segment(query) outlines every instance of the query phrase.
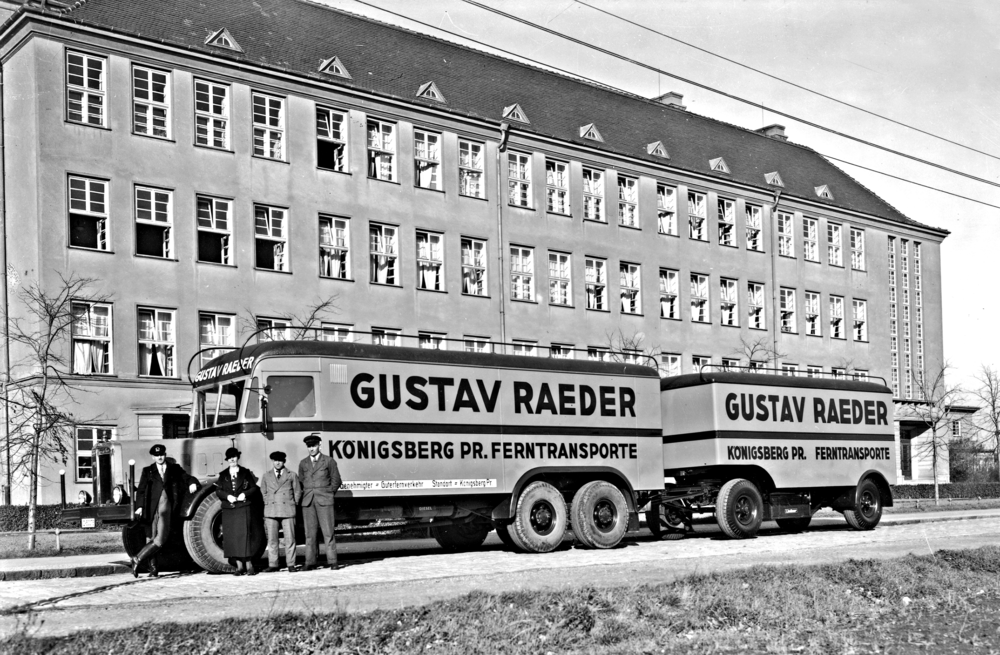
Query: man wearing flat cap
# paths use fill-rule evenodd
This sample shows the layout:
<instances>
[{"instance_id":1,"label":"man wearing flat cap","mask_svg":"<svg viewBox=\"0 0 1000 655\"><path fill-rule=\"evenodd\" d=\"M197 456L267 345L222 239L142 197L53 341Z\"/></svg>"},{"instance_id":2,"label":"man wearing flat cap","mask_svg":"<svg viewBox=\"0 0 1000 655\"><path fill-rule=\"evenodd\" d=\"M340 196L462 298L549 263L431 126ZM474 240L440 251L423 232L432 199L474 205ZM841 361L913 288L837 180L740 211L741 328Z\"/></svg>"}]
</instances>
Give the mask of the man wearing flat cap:
<instances>
[{"instance_id":1,"label":"man wearing flat cap","mask_svg":"<svg viewBox=\"0 0 1000 655\"><path fill-rule=\"evenodd\" d=\"M137 578L140 565L146 561L151 577L158 577L155 556L165 545L169 537L173 524L180 521L179 513L186 493L194 493L198 488L198 480L187 473L183 467L173 461L167 462L166 457L167 453L164 444L156 444L150 448L150 454L153 458L153 463L142 469L141 476L136 490L136 503L135 515L145 524L147 534L151 539L132 560L132 573Z\"/></svg>"},{"instance_id":2,"label":"man wearing flat cap","mask_svg":"<svg viewBox=\"0 0 1000 655\"><path fill-rule=\"evenodd\" d=\"M265 572L275 572L280 569L279 548L279 529L284 533L285 562L290 573L296 570L296 541L295 537L296 511L302 495L302 491L297 474L285 468L286 454L280 451L276 451L269 454L273 468L262 476L261 487L264 499L264 520L267 536L269 565Z\"/></svg>"},{"instance_id":3,"label":"man wearing flat cap","mask_svg":"<svg viewBox=\"0 0 1000 655\"><path fill-rule=\"evenodd\" d=\"M341 485L341 479L336 461L320 452L321 437L317 432L303 438L309 453L299 464L298 476L302 487L301 501L305 531L306 553L304 570L316 569L318 551L317 530L321 530L326 544L327 565L334 569L338 568L334 527L335 520L334 495Z\"/></svg>"}]
</instances>

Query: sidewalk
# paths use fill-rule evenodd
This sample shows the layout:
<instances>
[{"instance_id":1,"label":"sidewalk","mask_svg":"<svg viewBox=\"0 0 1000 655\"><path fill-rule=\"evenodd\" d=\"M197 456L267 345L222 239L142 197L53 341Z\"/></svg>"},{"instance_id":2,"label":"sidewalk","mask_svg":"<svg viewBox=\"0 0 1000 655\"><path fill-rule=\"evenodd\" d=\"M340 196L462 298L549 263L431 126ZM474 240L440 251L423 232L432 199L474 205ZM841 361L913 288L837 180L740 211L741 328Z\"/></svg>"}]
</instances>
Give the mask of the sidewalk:
<instances>
[{"instance_id":1,"label":"sidewalk","mask_svg":"<svg viewBox=\"0 0 1000 655\"><path fill-rule=\"evenodd\" d=\"M33 580L60 578L104 576L131 572L127 557L124 552L102 554L39 558L27 558L0 560L0 581ZM989 508L957 511L919 512L900 514L883 514L880 526L906 525L980 519L1000 516L1000 508ZM813 526L825 526L841 524L845 521L839 514L830 510L822 510L814 515ZM343 544L338 550L343 554L354 550L359 544ZM381 549L389 549L399 542L380 542ZM434 540L420 540L427 543L426 547L433 548Z\"/></svg>"}]
</instances>

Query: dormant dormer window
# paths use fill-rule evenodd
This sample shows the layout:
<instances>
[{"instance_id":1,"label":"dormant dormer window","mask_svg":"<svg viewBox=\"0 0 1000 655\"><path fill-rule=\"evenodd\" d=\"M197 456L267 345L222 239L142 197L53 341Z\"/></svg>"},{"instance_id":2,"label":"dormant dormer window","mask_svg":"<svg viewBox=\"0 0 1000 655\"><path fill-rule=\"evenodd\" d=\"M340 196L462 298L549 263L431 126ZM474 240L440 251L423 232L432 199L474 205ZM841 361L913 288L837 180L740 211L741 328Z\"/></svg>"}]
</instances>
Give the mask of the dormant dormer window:
<instances>
[{"instance_id":1,"label":"dormant dormer window","mask_svg":"<svg viewBox=\"0 0 1000 655\"><path fill-rule=\"evenodd\" d=\"M661 141L656 141L647 145L647 153L651 155L668 159L670 158L668 153Z\"/></svg>"},{"instance_id":2,"label":"dormant dormer window","mask_svg":"<svg viewBox=\"0 0 1000 655\"><path fill-rule=\"evenodd\" d=\"M524 111L519 104L515 103L515 104L505 107L501 116L505 119L520 122L526 124L531 124Z\"/></svg>"},{"instance_id":3,"label":"dormant dormer window","mask_svg":"<svg viewBox=\"0 0 1000 655\"><path fill-rule=\"evenodd\" d=\"M823 185L815 187L815 191L818 197L828 200L833 200L834 198L831 191L827 185Z\"/></svg>"},{"instance_id":4,"label":"dormant dormer window","mask_svg":"<svg viewBox=\"0 0 1000 655\"><path fill-rule=\"evenodd\" d=\"M600 142L604 142L604 139L594 124L591 123L580 127L580 136L583 138Z\"/></svg>"},{"instance_id":5,"label":"dormant dormer window","mask_svg":"<svg viewBox=\"0 0 1000 655\"><path fill-rule=\"evenodd\" d=\"M347 79L353 79L346 68L338 57L335 56L320 63L319 72L340 77Z\"/></svg>"},{"instance_id":6,"label":"dormant dormer window","mask_svg":"<svg viewBox=\"0 0 1000 655\"><path fill-rule=\"evenodd\" d=\"M205 40L205 44L210 46L222 48L242 53L245 51L239 45L230 33L227 28L223 28L214 32Z\"/></svg>"},{"instance_id":7,"label":"dormant dormer window","mask_svg":"<svg viewBox=\"0 0 1000 655\"><path fill-rule=\"evenodd\" d=\"M780 187L784 187L783 181L779 173L776 170L775 172L767 173L765 175L765 180L767 184Z\"/></svg>"},{"instance_id":8,"label":"dormant dormer window","mask_svg":"<svg viewBox=\"0 0 1000 655\"><path fill-rule=\"evenodd\" d=\"M709 163L712 171L717 172L728 174L731 172L728 166L723 158L719 157L720 158L711 159Z\"/></svg>"},{"instance_id":9,"label":"dormant dormer window","mask_svg":"<svg viewBox=\"0 0 1000 655\"><path fill-rule=\"evenodd\" d=\"M446 103L446 99L433 81L429 81L420 86L417 92L416 96L422 98L442 103Z\"/></svg>"}]
</instances>

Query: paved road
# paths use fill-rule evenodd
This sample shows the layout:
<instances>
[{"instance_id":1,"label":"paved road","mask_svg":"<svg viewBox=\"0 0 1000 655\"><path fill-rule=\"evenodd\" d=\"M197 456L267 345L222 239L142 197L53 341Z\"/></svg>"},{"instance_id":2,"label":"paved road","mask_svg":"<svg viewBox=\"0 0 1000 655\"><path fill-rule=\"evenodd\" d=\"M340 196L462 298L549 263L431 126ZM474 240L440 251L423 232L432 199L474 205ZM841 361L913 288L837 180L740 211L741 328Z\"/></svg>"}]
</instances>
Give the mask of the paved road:
<instances>
[{"instance_id":1,"label":"paved road","mask_svg":"<svg viewBox=\"0 0 1000 655\"><path fill-rule=\"evenodd\" d=\"M504 552L493 534L481 551L446 555L430 540L384 543L382 551L345 553L340 560L347 565L343 570L292 574L276 573L236 579L205 574L176 574L135 581L128 575L2 583L0 593L0 638L24 624L24 615L10 612L31 605L42 621L37 634L65 634L84 629L126 627L150 621L190 621L215 620L235 616L261 616L282 612L364 611L423 604L477 590L506 591L529 589L556 589L584 585L602 586L637 585L670 581L692 573L735 569L758 564L784 565L790 563L814 564L863 557L886 558L947 548L973 548L998 543L1000 517L917 524L884 524L872 532L854 532L841 521L824 521L806 533L791 535L767 527L756 540L743 541L724 540L715 526L697 526L696 534L680 541L657 541L646 535L627 539L623 546L610 551L577 550L568 543L555 552L538 556Z\"/></svg>"}]
</instances>

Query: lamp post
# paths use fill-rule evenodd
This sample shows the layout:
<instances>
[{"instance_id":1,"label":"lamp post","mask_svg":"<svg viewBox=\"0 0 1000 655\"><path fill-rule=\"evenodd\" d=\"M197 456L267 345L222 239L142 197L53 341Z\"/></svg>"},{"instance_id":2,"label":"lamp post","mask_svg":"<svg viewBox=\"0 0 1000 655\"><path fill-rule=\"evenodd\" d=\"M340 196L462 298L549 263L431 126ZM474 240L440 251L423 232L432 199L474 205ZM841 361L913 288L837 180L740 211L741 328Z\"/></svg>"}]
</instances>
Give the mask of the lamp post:
<instances>
[{"instance_id":1,"label":"lamp post","mask_svg":"<svg viewBox=\"0 0 1000 655\"><path fill-rule=\"evenodd\" d=\"M59 472L60 478L61 500L61 505L64 509L66 506L66 492L65 469L60 469Z\"/></svg>"},{"instance_id":2,"label":"lamp post","mask_svg":"<svg viewBox=\"0 0 1000 655\"><path fill-rule=\"evenodd\" d=\"M135 485L134 481L135 467L135 460L131 458L128 462L129 466L128 487L128 493L130 501L130 516L131 520L135 520Z\"/></svg>"}]
</instances>

